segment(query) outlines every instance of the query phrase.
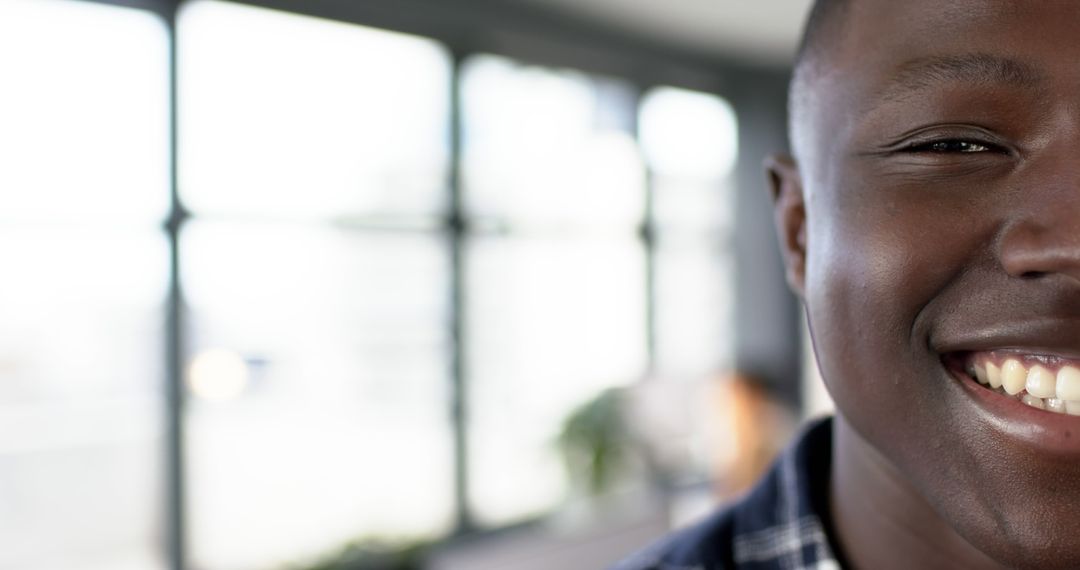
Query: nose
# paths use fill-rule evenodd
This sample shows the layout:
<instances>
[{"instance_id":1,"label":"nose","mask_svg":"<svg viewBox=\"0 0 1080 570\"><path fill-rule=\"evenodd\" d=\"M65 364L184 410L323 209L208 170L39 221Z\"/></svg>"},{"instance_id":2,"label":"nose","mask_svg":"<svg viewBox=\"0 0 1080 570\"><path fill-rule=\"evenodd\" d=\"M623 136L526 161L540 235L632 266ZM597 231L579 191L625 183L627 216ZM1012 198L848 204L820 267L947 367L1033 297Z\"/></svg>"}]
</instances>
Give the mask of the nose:
<instances>
[{"instance_id":1,"label":"nose","mask_svg":"<svg viewBox=\"0 0 1080 570\"><path fill-rule=\"evenodd\" d=\"M1080 162L1074 159L1070 161L1070 176L1062 176L1063 172L1059 169L1056 176L1041 179L1045 182L1052 180L1056 181L1019 193L1010 218L1000 236L999 247L999 259L1006 273L1014 277L1031 279L1057 275L1069 278L1080 284ZM1070 184L1064 184L1063 180L1072 180Z\"/></svg>"},{"instance_id":2,"label":"nose","mask_svg":"<svg viewBox=\"0 0 1080 570\"><path fill-rule=\"evenodd\" d=\"M1068 277L1080 283L1080 225L1074 225L1068 240L1061 239L1062 228L1028 227L1016 228L1006 236L1002 246L1001 262L1007 274L1011 276L1028 279L1057 274Z\"/></svg>"}]
</instances>

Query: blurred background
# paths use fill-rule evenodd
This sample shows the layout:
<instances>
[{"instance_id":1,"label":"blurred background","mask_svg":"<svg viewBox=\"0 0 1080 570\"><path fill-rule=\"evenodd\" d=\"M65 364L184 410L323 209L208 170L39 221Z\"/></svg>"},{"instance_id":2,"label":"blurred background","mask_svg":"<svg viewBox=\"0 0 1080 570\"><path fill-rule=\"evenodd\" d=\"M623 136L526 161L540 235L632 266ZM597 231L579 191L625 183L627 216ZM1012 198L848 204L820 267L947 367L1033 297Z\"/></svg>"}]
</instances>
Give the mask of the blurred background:
<instances>
[{"instance_id":1,"label":"blurred background","mask_svg":"<svg viewBox=\"0 0 1080 570\"><path fill-rule=\"evenodd\" d=\"M599 569L733 498L755 479L804 418L829 410L808 355L799 306L782 281L762 158L785 147L785 86L807 0L25 0L0 0L0 526L0 570Z\"/></svg>"}]
</instances>

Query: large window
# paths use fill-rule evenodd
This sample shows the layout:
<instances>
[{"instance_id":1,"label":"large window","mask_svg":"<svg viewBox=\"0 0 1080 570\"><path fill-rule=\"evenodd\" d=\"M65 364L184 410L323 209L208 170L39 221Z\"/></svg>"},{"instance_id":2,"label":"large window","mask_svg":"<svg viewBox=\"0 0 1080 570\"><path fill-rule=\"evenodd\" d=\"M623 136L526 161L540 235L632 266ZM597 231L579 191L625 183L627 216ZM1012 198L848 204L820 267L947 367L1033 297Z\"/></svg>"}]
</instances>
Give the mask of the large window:
<instances>
[{"instance_id":1,"label":"large window","mask_svg":"<svg viewBox=\"0 0 1080 570\"><path fill-rule=\"evenodd\" d=\"M550 513L566 499L570 485L554 443L569 413L609 388L705 379L730 364L730 171L735 159L735 118L730 106L715 95L519 61L502 55L452 49L428 38L216 0L185 1L171 27L149 12L83 0L0 0L0 74L12 88L0 100L0 262L7 270L0 289L0 568L154 569L169 566L166 546L181 520L191 568L272 568L309 561L353 540L368 538L440 539L458 531L499 527ZM182 384L183 399L169 398L171 380Z\"/></svg>"}]
</instances>

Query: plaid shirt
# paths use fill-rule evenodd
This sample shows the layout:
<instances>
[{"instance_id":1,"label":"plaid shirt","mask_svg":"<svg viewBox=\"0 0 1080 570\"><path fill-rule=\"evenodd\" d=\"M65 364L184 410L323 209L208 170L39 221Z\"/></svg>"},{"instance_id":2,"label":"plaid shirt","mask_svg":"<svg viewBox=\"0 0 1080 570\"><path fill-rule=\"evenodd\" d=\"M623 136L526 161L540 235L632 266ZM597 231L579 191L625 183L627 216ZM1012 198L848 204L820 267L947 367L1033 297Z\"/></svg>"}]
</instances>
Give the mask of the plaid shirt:
<instances>
[{"instance_id":1,"label":"plaid shirt","mask_svg":"<svg viewBox=\"0 0 1080 570\"><path fill-rule=\"evenodd\" d=\"M676 533L615 566L612 570L839 570L842 566L834 554L834 548L825 529L829 528L828 489L831 448L832 421L825 418L808 427L777 461L766 476L742 499L698 524Z\"/></svg>"}]
</instances>

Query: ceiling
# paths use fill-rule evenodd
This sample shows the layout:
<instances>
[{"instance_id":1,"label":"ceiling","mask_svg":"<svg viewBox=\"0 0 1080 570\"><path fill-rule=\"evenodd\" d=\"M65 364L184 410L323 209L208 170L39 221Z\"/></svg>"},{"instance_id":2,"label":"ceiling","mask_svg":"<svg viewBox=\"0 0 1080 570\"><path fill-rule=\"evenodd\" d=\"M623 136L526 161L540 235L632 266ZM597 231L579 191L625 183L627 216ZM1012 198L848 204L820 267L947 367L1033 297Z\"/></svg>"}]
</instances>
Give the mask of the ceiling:
<instances>
[{"instance_id":1,"label":"ceiling","mask_svg":"<svg viewBox=\"0 0 1080 570\"><path fill-rule=\"evenodd\" d=\"M749 63L779 66L789 64L795 49L803 20L812 0L524 0L578 18L588 20L629 33L685 48L744 60Z\"/></svg>"}]
</instances>

